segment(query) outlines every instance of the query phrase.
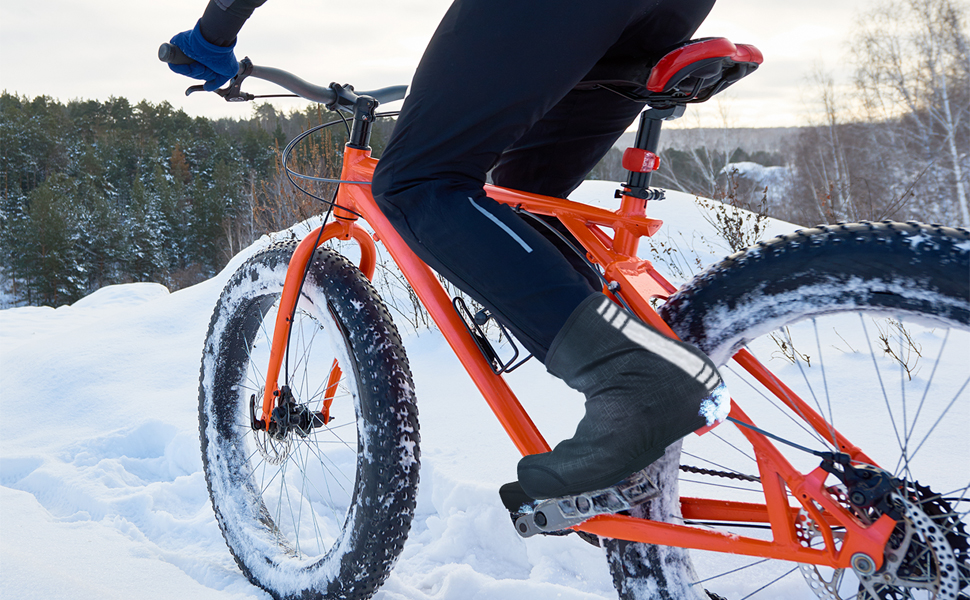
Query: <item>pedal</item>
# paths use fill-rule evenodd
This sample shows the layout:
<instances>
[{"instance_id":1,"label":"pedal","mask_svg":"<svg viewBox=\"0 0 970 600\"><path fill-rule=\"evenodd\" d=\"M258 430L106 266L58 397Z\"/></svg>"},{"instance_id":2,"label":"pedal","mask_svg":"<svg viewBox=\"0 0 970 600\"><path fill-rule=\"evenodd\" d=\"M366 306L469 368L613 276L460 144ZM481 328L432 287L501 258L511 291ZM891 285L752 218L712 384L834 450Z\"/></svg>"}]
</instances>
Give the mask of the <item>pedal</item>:
<instances>
[{"instance_id":1,"label":"pedal","mask_svg":"<svg viewBox=\"0 0 970 600\"><path fill-rule=\"evenodd\" d=\"M545 500L537 502L530 512L523 512L515 521L515 529L521 537L526 538L539 534L548 534L565 530L580 524L597 515L612 514L631 509L659 495L660 491L656 484L641 471L632 475L615 485L599 490ZM527 504L523 509L529 509Z\"/></svg>"}]
</instances>

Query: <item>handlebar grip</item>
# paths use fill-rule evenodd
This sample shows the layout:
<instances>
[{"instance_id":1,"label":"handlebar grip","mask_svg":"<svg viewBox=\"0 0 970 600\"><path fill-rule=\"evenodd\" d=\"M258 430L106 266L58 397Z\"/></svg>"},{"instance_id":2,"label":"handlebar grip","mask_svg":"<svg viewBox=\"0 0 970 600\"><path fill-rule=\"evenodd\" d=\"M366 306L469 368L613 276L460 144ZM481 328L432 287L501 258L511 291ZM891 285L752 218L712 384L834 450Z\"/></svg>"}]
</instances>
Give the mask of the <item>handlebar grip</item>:
<instances>
[{"instance_id":1,"label":"handlebar grip","mask_svg":"<svg viewBox=\"0 0 970 600\"><path fill-rule=\"evenodd\" d=\"M184 54L179 47L167 42L160 45L158 51L158 57L160 61L171 64L184 65L194 63L195 61Z\"/></svg>"}]
</instances>

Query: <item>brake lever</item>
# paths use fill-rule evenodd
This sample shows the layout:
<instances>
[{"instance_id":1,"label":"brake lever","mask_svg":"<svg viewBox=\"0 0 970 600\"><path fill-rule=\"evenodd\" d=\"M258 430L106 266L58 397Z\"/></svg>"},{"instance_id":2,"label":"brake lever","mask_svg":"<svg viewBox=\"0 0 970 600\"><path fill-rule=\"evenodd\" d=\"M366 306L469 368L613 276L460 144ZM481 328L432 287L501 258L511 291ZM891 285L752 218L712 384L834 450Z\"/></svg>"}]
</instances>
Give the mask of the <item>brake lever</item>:
<instances>
[{"instance_id":1,"label":"brake lever","mask_svg":"<svg viewBox=\"0 0 970 600\"><path fill-rule=\"evenodd\" d=\"M215 91L228 102L233 102L250 101L254 99L255 95L241 91L242 82L253 72L253 63L248 57L244 57L239 63L239 70L236 75L229 83L228 87Z\"/></svg>"},{"instance_id":2,"label":"brake lever","mask_svg":"<svg viewBox=\"0 0 970 600\"><path fill-rule=\"evenodd\" d=\"M237 102L250 101L256 98L256 96L241 90L242 82L253 72L253 63L248 57L244 57L239 63L239 70L236 76L231 79L227 87L212 91L221 96L228 102ZM205 91L203 85L194 85L185 90L186 97L195 92Z\"/></svg>"}]
</instances>

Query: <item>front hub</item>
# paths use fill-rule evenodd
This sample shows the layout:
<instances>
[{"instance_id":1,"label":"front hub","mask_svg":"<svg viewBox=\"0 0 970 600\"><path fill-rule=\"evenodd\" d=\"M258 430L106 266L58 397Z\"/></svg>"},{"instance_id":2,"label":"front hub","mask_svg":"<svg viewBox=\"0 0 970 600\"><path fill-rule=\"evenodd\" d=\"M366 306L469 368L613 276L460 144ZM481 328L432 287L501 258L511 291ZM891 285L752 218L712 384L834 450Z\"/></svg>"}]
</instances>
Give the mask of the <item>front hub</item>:
<instances>
[{"instance_id":1,"label":"front hub","mask_svg":"<svg viewBox=\"0 0 970 600\"><path fill-rule=\"evenodd\" d=\"M322 414L311 410L306 404L297 403L289 386L282 386L277 394L277 406L273 409L271 419L268 425L263 419L257 418L257 395L251 395L250 404L251 427L256 431L264 431L277 440L283 440L288 438L291 431L304 438L315 428L325 425L327 421Z\"/></svg>"}]
</instances>

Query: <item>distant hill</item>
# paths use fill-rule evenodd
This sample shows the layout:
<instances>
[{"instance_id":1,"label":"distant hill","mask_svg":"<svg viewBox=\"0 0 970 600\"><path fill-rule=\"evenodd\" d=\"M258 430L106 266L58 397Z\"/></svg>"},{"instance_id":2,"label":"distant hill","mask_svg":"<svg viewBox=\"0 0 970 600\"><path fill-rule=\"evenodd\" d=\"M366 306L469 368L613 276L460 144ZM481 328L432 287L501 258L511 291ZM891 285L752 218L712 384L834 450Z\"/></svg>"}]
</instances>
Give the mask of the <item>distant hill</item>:
<instances>
[{"instance_id":1,"label":"distant hill","mask_svg":"<svg viewBox=\"0 0 970 600\"><path fill-rule=\"evenodd\" d=\"M664 129L661 135L660 150L671 148L679 150L688 150L705 146L712 150L729 151L739 148L749 152L757 151L780 152L801 128L795 127L786 128L722 128ZM633 145L635 141L635 132L627 132L622 135L615 145L622 150Z\"/></svg>"}]
</instances>

